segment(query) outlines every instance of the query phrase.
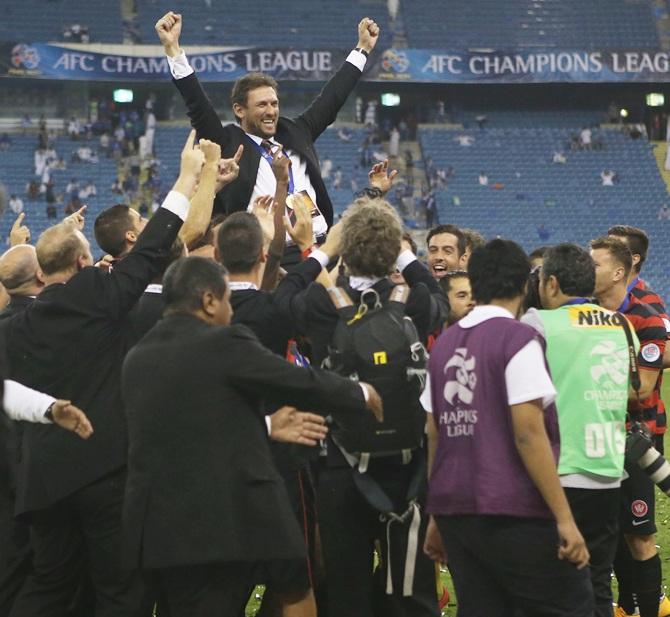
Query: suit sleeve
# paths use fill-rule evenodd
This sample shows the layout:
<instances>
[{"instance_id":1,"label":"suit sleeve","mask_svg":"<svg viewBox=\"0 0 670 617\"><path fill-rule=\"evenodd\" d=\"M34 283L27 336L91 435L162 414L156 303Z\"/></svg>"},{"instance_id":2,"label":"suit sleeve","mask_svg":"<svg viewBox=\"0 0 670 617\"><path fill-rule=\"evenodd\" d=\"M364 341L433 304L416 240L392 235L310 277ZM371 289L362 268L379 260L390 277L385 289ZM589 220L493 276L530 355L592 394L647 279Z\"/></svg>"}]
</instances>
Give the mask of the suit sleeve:
<instances>
[{"instance_id":1,"label":"suit sleeve","mask_svg":"<svg viewBox=\"0 0 670 617\"><path fill-rule=\"evenodd\" d=\"M224 366L224 376L235 387L243 390L248 394L257 398L260 391L264 397L280 404L291 405L303 410L308 410L325 415L332 413L366 413L364 396L358 383L329 372L309 367L299 367L290 363L263 347L250 330L244 326L237 325L227 328L224 335L227 340L222 344L229 350L226 354L227 361Z\"/></svg>"},{"instance_id":2,"label":"suit sleeve","mask_svg":"<svg viewBox=\"0 0 670 617\"><path fill-rule=\"evenodd\" d=\"M322 269L321 265L315 258L306 260L286 275L279 284L273 295L273 303L279 312L298 329L302 330L299 325L306 322L304 293L308 286L315 281Z\"/></svg>"},{"instance_id":3,"label":"suit sleeve","mask_svg":"<svg viewBox=\"0 0 670 617\"><path fill-rule=\"evenodd\" d=\"M98 287L96 291L97 300L112 319L119 319L125 316L137 302L147 286L161 271L164 265L164 261L183 223L182 218L161 206L147 224L131 252L117 264L109 275L96 270Z\"/></svg>"},{"instance_id":4,"label":"suit sleeve","mask_svg":"<svg viewBox=\"0 0 670 617\"><path fill-rule=\"evenodd\" d=\"M349 62L345 61L338 71L326 84L319 94L305 111L295 119L296 123L307 129L312 141L316 140L327 127L335 121L338 113L362 74L360 70Z\"/></svg>"},{"instance_id":5,"label":"suit sleeve","mask_svg":"<svg viewBox=\"0 0 670 617\"><path fill-rule=\"evenodd\" d=\"M219 118L209 98L203 89L194 72L188 76L181 79L172 79L179 91L187 108L187 114L190 118L192 127L196 129L197 137L207 139L217 143L225 148L225 134Z\"/></svg>"},{"instance_id":6,"label":"suit sleeve","mask_svg":"<svg viewBox=\"0 0 670 617\"><path fill-rule=\"evenodd\" d=\"M417 260L413 260L402 272L404 278L411 289L411 293L408 299L407 308L407 315L411 317L416 326L422 341L426 340L429 334L441 328L447 318L449 310L448 302L437 282L430 274L427 268Z\"/></svg>"}]
</instances>

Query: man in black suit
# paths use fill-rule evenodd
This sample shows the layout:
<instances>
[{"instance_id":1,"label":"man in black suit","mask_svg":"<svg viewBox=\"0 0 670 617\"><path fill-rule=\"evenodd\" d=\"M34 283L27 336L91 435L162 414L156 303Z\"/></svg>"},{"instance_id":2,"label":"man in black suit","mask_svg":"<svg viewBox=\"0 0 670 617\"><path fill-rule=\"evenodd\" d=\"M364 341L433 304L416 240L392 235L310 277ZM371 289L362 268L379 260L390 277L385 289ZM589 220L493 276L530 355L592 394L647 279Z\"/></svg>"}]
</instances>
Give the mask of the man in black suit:
<instances>
[{"instance_id":1,"label":"man in black suit","mask_svg":"<svg viewBox=\"0 0 670 617\"><path fill-rule=\"evenodd\" d=\"M240 145L244 145L238 179L219 193L218 208L230 212L250 209L257 197L275 194L275 181L270 167L271 151L281 144L292 162L292 185L288 193L306 191L321 213L315 217L314 230L319 239L333 222L333 208L321 175L314 142L334 120L361 76L368 56L376 45L379 35L379 26L367 17L358 24L358 44L308 108L294 120L280 116L276 82L271 77L258 73L251 73L237 80L232 93L232 108L238 123L222 126L217 114L179 46L182 23L182 16L170 11L156 23L156 30L167 55L174 81L186 104L189 117L199 136L215 141L221 145L223 156L233 156ZM298 262L298 250L292 250L291 265Z\"/></svg>"},{"instance_id":2,"label":"man in black suit","mask_svg":"<svg viewBox=\"0 0 670 617\"><path fill-rule=\"evenodd\" d=\"M282 481L271 458L262 402L268 397L301 408L308 408L341 416L365 413L366 406L381 418L378 395L371 387L310 368L297 368L264 348L249 329L240 325L227 326L231 319L230 293L222 266L202 257L182 258L170 267L164 279L165 317L128 355L123 365L122 386L128 421L130 452L124 515L124 539L131 565L154 575L171 617L222 617L236 614L245 602L253 569L260 562L284 562L304 558L304 545ZM308 590L294 589L296 596Z\"/></svg>"},{"instance_id":3,"label":"man in black suit","mask_svg":"<svg viewBox=\"0 0 670 617\"><path fill-rule=\"evenodd\" d=\"M35 248L46 287L29 308L7 321L7 345L11 377L33 388L46 390L85 409L95 427L95 435L84 443L62 432L48 431L37 425L25 426L17 480L16 513L30 521L34 555L33 571L12 608L11 617L50 616L63 612L87 567L95 590L96 616L136 616L141 605L143 590L138 576L121 569L119 552L121 508L125 479L127 440L120 388L121 363L131 343L125 318L149 282L157 275L164 255L174 241L185 217L203 162L203 152L192 147L196 133L192 132L182 154L180 176L170 193L141 234L133 250L108 274L94 267L87 239L73 226L63 223L47 230L41 236Z\"/></svg>"}]
</instances>

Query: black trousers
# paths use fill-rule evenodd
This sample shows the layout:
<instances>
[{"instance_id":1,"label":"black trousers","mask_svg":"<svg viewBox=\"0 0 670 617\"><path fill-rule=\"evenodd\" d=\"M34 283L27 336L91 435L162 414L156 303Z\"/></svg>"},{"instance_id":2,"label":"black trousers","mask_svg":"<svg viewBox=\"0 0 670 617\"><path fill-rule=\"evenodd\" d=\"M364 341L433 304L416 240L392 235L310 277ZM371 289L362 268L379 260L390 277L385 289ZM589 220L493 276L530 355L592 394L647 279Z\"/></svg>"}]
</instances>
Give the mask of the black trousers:
<instances>
[{"instance_id":1,"label":"black trousers","mask_svg":"<svg viewBox=\"0 0 670 617\"><path fill-rule=\"evenodd\" d=\"M14 498L9 492L2 491L0 507L0 616L8 615L15 598L22 587L30 571L32 555L28 525L16 521L13 516Z\"/></svg>"},{"instance_id":2,"label":"black trousers","mask_svg":"<svg viewBox=\"0 0 670 617\"><path fill-rule=\"evenodd\" d=\"M138 574L124 571L121 566L121 514L126 472L120 471L99 480L47 509L35 513L31 521L31 542L34 552L33 569L14 604L10 617L52 617L65 613L81 583L83 572L89 573L95 592L95 617L135 617L142 614L144 598L144 587Z\"/></svg>"},{"instance_id":3,"label":"black trousers","mask_svg":"<svg viewBox=\"0 0 670 617\"><path fill-rule=\"evenodd\" d=\"M590 555L590 574L594 597L596 617L612 617L611 571L617 548L619 532L620 489L587 489L565 488L565 492L576 522L586 542Z\"/></svg>"},{"instance_id":4,"label":"black trousers","mask_svg":"<svg viewBox=\"0 0 670 617\"><path fill-rule=\"evenodd\" d=\"M223 564L197 565L169 568L147 572L145 574L152 587L157 590L160 598L161 615L167 614L171 617L238 617L244 614L244 610L249 594L249 581L252 576L253 564L237 563Z\"/></svg>"},{"instance_id":5,"label":"black trousers","mask_svg":"<svg viewBox=\"0 0 670 617\"><path fill-rule=\"evenodd\" d=\"M437 516L436 521L444 543L456 591L459 617L508 617L512 615L528 617L592 617L594 613L593 596L588 568L578 570L573 564L557 559L558 538L555 523L549 520L531 519L503 516Z\"/></svg>"},{"instance_id":6,"label":"black trousers","mask_svg":"<svg viewBox=\"0 0 670 617\"><path fill-rule=\"evenodd\" d=\"M403 590L409 523L404 525L395 523L390 526L390 556L386 540L387 529L386 522L380 520L380 514L368 504L354 483L351 469L321 467L317 485L317 510L326 575L327 617L438 617L440 613L437 602L434 564L422 553L427 517L422 514L415 565L413 592L411 596L403 596ZM403 503L409 482L410 465L393 465L379 469L379 459L372 459L368 472L373 474L394 502ZM381 544L381 561L376 578L373 574L373 555L376 540ZM389 558L391 562L393 594L388 596L385 591Z\"/></svg>"}]
</instances>

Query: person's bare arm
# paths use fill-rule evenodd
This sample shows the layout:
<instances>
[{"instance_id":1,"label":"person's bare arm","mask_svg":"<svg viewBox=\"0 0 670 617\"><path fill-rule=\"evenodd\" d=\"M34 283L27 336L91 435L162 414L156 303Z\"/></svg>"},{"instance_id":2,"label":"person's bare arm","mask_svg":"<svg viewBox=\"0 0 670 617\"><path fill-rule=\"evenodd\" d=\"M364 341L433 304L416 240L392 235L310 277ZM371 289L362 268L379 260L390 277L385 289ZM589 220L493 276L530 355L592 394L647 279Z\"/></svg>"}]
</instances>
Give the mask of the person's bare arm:
<instances>
[{"instance_id":1,"label":"person's bare arm","mask_svg":"<svg viewBox=\"0 0 670 617\"><path fill-rule=\"evenodd\" d=\"M634 401L638 401L638 396L640 401L642 401L650 397L653 392L659 376L660 369L656 369L640 367L639 371L640 381L641 383L639 393L635 392L632 387L629 390L629 400Z\"/></svg>"},{"instance_id":2,"label":"person's bare arm","mask_svg":"<svg viewBox=\"0 0 670 617\"><path fill-rule=\"evenodd\" d=\"M205 161L201 172L197 190L191 199L188 215L179 233L179 237L188 249L193 248L206 232L211 219L221 150L219 145L208 140L200 140L198 146L204 155Z\"/></svg>"},{"instance_id":3,"label":"person's bare arm","mask_svg":"<svg viewBox=\"0 0 670 617\"><path fill-rule=\"evenodd\" d=\"M581 569L588 564L589 554L584 540L576 525L564 492L560 484L555 462L544 423L544 415L541 400L534 400L511 406L512 425L516 448L530 477L550 509L556 520L560 543L558 553L559 559L567 559Z\"/></svg>"}]
</instances>

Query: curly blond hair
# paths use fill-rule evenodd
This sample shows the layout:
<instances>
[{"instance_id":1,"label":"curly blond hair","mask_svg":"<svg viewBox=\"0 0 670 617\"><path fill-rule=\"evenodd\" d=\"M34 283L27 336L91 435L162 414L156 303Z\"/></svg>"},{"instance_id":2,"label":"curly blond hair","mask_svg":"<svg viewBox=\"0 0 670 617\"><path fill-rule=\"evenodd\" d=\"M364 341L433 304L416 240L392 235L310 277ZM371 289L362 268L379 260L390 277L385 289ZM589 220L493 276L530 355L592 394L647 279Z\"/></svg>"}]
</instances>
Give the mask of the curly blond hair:
<instances>
[{"instance_id":1,"label":"curly blond hair","mask_svg":"<svg viewBox=\"0 0 670 617\"><path fill-rule=\"evenodd\" d=\"M401 221L397 213L389 203L380 199L358 200L348 209L343 218L341 249L342 257L350 273L355 276L384 277L392 272L401 249L401 241L403 232Z\"/></svg>"}]
</instances>

